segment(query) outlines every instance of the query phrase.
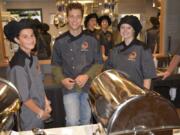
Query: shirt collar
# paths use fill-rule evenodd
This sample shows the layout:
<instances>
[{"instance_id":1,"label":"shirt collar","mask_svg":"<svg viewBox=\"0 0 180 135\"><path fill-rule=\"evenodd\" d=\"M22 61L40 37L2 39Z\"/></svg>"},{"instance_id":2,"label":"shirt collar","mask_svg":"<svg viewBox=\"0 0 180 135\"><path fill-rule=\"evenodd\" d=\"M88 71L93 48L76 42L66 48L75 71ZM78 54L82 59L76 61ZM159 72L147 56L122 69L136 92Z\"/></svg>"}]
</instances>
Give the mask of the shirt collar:
<instances>
[{"instance_id":1,"label":"shirt collar","mask_svg":"<svg viewBox=\"0 0 180 135\"><path fill-rule=\"evenodd\" d=\"M80 36L81 38L84 32L83 30L79 35L76 36L72 35L68 30L68 35L70 36L70 40L71 42L76 40L80 38Z\"/></svg>"},{"instance_id":2,"label":"shirt collar","mask_svg":"<svg viewBox=\"0 0 180 135\"><path fill-rule=\"evenodd\" d=\"M18 50L19 55L20 53L22 57L25 58L29 59L30 61L30 65L29 66L31 67L33 63L33 58L31 54L30 56L26 53L20 48Z\"/></svg>"},{"instance_id":3,"label":"shirt collar","mask_svg":"<svg viewBox=\"0 0 180 135\"><path fill-rule=\"evenodd\" d=\"M132 46L138 43L138 40L137 39L133 39L129 45L126 45L124 41L122 42L123 48L124 49L120 50L121 52L126 50Z\"/></svg>"}]
</instances>

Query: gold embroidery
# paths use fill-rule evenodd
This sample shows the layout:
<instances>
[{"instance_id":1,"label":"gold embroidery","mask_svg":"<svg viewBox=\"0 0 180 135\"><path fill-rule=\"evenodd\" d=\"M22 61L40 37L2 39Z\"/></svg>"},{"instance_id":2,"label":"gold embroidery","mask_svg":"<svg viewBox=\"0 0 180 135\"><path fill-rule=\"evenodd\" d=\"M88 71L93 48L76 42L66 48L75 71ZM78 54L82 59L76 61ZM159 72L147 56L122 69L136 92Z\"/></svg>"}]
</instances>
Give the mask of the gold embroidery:
<instances>
[{"instance_id":1,"label":"gold embroidery","mask_svg":"<svg viewBox=\"0 0 180 135\"><path fill-rule=\"evenodd\" d=\"M137 56L137 53L134 51L132 51L128 56L128 60L130 60L135 61Z\"/></svg>"},{"instance_id":2,"label":"gold embroidery","mask_svg":"<svg viewBox=\"0 0 180 135\"><path fill-rule=\"evenodd\" d=\"M81 51L88 51L88 49L89 45L87 41L83 42L83 44L81 46Z\"/></svg>"}]
</instances>

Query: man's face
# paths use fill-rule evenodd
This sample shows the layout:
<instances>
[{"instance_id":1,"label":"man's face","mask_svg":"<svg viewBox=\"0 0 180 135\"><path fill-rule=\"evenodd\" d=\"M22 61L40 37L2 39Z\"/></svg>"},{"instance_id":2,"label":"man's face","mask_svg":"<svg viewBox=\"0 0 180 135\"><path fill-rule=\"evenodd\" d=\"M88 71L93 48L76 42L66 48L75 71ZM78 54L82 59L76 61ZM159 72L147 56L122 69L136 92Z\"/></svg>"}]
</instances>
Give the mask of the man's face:
<instances>
[{"instance_id":1,"label":"man's face","mask_svg":"<svg viewBox=\"0 0 180 135\"><path fill-rule=\"evenodd\" d=\"M70 31L71 30L76 30L81 29L82 18L82 14L81 10L77 9L73 9L69 11L68 14L67 19Z\"/></svg>"},{"instance_id":2,"label":"man's face","mask_svg":"<svg viewBox=\"0 0 180 135\"><path fill-rule=\"evenodd\" d=\"M92 29L96 29L95 28L97 24L97 22L96 18L91 18L88 23L88 28Z\"/></svg>"}]
</instances>

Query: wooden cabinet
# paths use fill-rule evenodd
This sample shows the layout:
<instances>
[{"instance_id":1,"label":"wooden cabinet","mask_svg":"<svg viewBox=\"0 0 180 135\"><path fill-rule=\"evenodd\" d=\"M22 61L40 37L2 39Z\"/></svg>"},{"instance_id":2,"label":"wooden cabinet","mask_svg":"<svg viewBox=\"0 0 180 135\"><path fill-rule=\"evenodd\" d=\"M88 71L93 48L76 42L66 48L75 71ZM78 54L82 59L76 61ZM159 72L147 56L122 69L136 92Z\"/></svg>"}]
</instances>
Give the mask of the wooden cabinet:
<instances>
[{"instance_id":1,"label":"wooden cabinet","mask_svg":"<svg viewBox=\"0 0 180 135\"><path fill-rule=\"evenodd\" d=\"M1 10L0 12L0 63L1 65L4 61L5 55L4 40L3 35L2 20L1 15Z\"/></svg>"}]
</instances>

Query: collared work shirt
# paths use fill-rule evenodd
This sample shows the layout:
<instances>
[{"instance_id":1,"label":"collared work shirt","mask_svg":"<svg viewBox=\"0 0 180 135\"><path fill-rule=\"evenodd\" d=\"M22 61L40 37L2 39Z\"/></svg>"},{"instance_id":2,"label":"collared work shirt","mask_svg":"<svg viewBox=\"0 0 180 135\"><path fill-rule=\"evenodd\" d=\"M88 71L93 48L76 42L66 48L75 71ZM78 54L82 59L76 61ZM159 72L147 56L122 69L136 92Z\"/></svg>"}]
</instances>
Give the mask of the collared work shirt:
<instances>
[{"instance_id":1,"label":"collared work shirt","mask_svg":"<svg viewBox=\"0 0 180 135\"><path fill-rule=\"evenodd\" d=\"M104 46L105 50L105 55L108 56L110 52L110 51L113 47L113 43L114 45L113 40L113 36L111 32L109 31L103 32L101 29L98 34L99 34L99 41L101 46Z\"/></svg>"},{"instance_id":2,"label":"collared work shirt","mask_svg":"<svg viewBox=\"0 0 180 135\"><path fill-rule=\"evenodd\" d=\"M63 76L64 74L65 78L70 78L74 79L79 75L84 74L90 70L93 65L96 64L102 64L102 60L100 52L98 48L98 44L97 40L93 37L89 35L82 32L81 34L75 37L73 36L68 32L66 32L58 38L57 39L54 45L52 59L52 65L56 66L61 67L63 71ZM86 84L82 89L87 92L90 86L90 83L86 83ZM64 93L75 92L67 90L64 88L65 89Z\"/></svg>"},{"instance_id":3,"label":"collared work shirt","mask_svg":"<svg viewBox=\"0 0 180 135\"><path fill-rule=\"evenodd\" d=\"M143 81L144 79L148 79L155 78L156 76L156 72L152 57L151 50L144 47L144 45L141 41L137 40L133 40L130 45L126 46L124 42L123 42L116 46L118 47L113 48L112 52L106 63L105 69L110 69L112 68L124 73L127 75L128 79L132 81L136 84L141 87L143 87Z\"/></svg>"},{"instance_id":4,"label":"collared work shirt","mask_svg":"<svg viewBox=\"0 0 180 135\"><path fill-rule=\"evenodd\" d=\"M43 109L44 109L45 103L45 95L44 86L42 81L42 77L41 73L38 68L38 60L36 56L32 56L30 57L24 52L20 49L19 49L15 54L11 61L10 62L10 66L8 70L8 77L11 82L16 86L19 92L21 101L24 102L30 99L33 99L38 106ZM30 130L33 128L37 127L42 128L43 123L42 120L41 120L36 117L38 115L37 114L31 111L28 107L23 104L22 103L20 115L21 119L21 126L23 130Z\"/></svg>"}]
</instances>

